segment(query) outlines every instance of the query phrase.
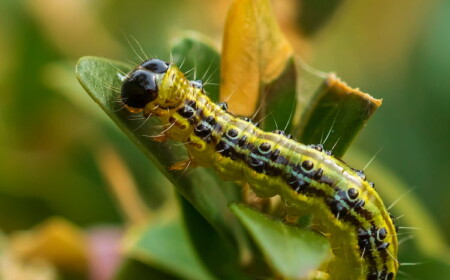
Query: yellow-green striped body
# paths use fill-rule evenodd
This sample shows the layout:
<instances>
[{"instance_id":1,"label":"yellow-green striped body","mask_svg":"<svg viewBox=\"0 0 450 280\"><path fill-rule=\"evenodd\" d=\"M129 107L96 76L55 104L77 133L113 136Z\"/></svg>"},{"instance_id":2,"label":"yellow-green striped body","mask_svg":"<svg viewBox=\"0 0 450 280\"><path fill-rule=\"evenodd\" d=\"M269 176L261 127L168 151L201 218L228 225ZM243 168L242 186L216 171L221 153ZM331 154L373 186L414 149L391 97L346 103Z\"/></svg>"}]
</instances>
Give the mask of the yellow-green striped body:
<instances>
[{"instance_id":1,"label":"yellow-green striped body","mask_svg":"<svg viewBox=\"0 0 450 280\"><path fill-rule=\"evenodd\" d=\"M205 95L202 87L187 80L175 65L170 65L166 72L157 76L158 97L144 107L144 115L157 115L163 124L170 126L166 133L168 137L186 144L187 150L192 161L200 166L213 167L224 180L240 180L248 182L258 196L263 197L280 196L289 213L294 215L312 213L319 231L325 234L330 241L334 257L330 262L328 271L330 279L393 280L398 270L397 253L398 244L396 230L392 219L378 194L362 172L351 168L346 164L332 156L319 145L304 145L286 137L281 131L269 132L263 131L250 122L237 117L227 112L225 104L215 104Z\"/></svg>"}]
</instances>

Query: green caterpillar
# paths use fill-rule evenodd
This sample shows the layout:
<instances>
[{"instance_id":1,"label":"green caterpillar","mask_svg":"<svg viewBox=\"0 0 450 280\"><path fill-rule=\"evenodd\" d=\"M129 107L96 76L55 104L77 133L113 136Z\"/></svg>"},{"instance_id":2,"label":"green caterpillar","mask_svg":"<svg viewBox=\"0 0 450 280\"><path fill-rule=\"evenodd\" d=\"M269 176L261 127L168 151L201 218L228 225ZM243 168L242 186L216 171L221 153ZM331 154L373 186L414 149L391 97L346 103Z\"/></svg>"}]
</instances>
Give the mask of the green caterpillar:
<instances>
[{"instance_id":1,"label":"green caterpillar","mask_svg":"<svg viewBox=\"0 0 450 280\"><path fill-rule=\"evenodd\" d=\"M162 141L167 138L186 143L187 150L192 163L206 167L213 167L224 180L245 180L259 197L280 196L286 207L289 214L311 213L317 222L319 231L323 232L329 239L334 257L329 263L327 271L331 279L391 280L395 278L399 265L396 259L398 250L397 229L393 220L371 182L367 181L363 172L350 167L342 161L334 157L320 145L305 145L297 142L279 130L268 132L263 131L249 120L239 118L228 112L226 103L215 104L205 95L201 82L187 80L183 73L175 65L156 59L152 59L142 63L125 77L122 85L121 98L128 109L133 112L143 112L145 117L156 116L169 127L157 140Z\"/></svg>"}]
</instances>

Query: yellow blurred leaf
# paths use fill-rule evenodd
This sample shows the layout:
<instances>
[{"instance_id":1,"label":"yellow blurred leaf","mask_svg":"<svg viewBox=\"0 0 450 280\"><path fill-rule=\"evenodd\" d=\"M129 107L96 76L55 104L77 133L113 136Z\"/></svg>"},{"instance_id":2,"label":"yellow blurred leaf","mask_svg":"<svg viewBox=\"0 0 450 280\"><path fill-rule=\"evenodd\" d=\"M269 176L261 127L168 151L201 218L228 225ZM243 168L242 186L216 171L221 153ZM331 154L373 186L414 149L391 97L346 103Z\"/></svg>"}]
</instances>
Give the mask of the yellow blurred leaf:
<instances>
[{"instance_id":1,"label":"yellow blurred leaf","mask_svg":"<svg viewBox=\"0 0 450 280\"><path fill-rule=\"evenodd\" d=\"M108 56L114 56L124 51L118 42L108 31L105 25L100 22L98 15L95 14L94 4L90 1L67 0L63 1L57 0L26 0L26 7L32 17L36 19L37 27L42 29L43 35L48 37L57 48L68 57L79 57L87 53ZM90 42L86 44L80 42Z\"/></svg>"},{"instance_id":2,"label":"yellow blurred leaf","mask_svg":"<svg viewBox=\"0 0 450 280\"><path fill-rule=\"evenodd\" d=\"M12 252L9 238L0 231L0 280L54 280L58 279L57 269L50 263L44 260L38 260L28 261L24 260L17 256Z\"/></svg>"},{"instance_id":3,"label":"yellow blurred leaf","mask_svg":"<svg viewBox=\"0 0 450 280\"><path fill-rule=\"evenodd\" d=\"M140 198L137 187L132 174L119 154L111 147L105 145L94 153L103 176L109 183L110 190L114 195L120 206L120 209L129 222L135 224L144 222L150 218L150 212L143 201Z\"/></svg>"},{"instance_id":4,"label":"yellow blurred leaf","mask_svg":"<svg viewBox=\"0 0 450 280\"><path fill-rule=\"evenodd\" d=\"M0 279L5 280L55 280L59 279L55 268L49 264L45 262L40 262L38 261L29 263L27 262L22 262L9 256L3 256L0 260Z\"/></svg>"},{"instance_id":5,"label":"yellow blurred leaf","mask_svg":"<svg viewBox=\"0 0 450 280\"><path fill-rule=\"evenodd\" d=\"M62 218L50 218L30 231L18 233L14 234L11 239L11 249L14 255L25 260L44 260L63 268L74 271L86 271L87 267L87 249L85 237L82 231L75 225Z\"/></svg>"},{"instance_id":6,"label":"yellow blurred leaf","mask_svg":"<svg viewBox=\"0 0 450 280\"><path fill-rule=\"evenodd\" d=\"M251 115L255 110L258 98L264 87L280 75L284 69L288 60L292 54L292 48L281 32L275 17L269 0L235 0L231 5L226 21L223 43L223 49L221 67L221 101L228 101L233 112L242 115Z\"/></svg>"}]
</instances>

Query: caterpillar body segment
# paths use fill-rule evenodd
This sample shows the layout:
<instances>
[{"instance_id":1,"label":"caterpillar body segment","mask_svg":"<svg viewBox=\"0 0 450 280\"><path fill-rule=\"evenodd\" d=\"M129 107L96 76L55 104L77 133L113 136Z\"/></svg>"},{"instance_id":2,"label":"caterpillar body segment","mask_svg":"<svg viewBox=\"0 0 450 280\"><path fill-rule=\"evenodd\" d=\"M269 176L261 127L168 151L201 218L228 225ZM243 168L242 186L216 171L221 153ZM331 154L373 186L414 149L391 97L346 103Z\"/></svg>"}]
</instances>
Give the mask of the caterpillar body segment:
<instances>
[{"instance_id":1,"label":"caterpillar body segment","mask_svg":"<svg viewBox=\"0 0 450 280\"><path fill-rule=\"evenodd\" d=\"M284 135L283 131L266 132L260 129L250 121L239 118L228 112L226 104L215 104L205 94L200 82L187 80L182 72L174 65L156 59L152 59L141 64L125 78L122 88L122 100L132 111L143 110L145 116L157 116L165 127L164 133L166 137L185 143L190 159L194 164L206 167L213 167L223 180L240 180L248 182L258 196L263 197L280 196L288 211L292 215L309 213L313 214L318 230L326 235L330 242L334 258L330 260L327 271L332 280L393 280L398 271L397 252L398 245L396 227L381 199L362 171L355 170L323 149L322 145L304 145Z\"/></svg>"}]
</instances>

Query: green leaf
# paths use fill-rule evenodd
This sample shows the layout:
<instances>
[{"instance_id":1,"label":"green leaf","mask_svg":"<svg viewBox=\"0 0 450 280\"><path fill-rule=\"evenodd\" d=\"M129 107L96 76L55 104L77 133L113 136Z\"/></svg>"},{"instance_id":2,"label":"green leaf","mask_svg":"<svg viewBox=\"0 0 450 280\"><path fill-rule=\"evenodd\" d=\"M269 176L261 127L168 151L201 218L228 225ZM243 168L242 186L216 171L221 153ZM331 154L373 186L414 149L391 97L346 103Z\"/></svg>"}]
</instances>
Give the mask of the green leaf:
<instances>
[{"instance_id":1,"label":"green leaf","mask_svg":"<svg viewBox=\"0 0 450 280\"><path fill-rule=\"evenodd\" d=\"M262 251L266 259L275 271L289 279L300 279L305 277L320 266L328 256L329 250L329 243L324 237L307 230L300 229L271 219L255 210L240 204L231 204L230 207L232 211L241 221Z\"/></svg>"},{"instance_id":2,"label":"green leaf","mask_svg":"<svg viewBox=\"0 0 450 280\"><path fill-rule=\"evenodd\" d=\"M115 280L122 280L137 279L135 280L143 279L147 279L170 280L176 280L181 278L179 278L171 275L139 261L131 259L125 259L121 264L119 268L114 277Z\"/></svg>"},{"instance_id":3,"label":"green leaf","mask_svg":"<svg viewBox=\"0 0 450 280\"><path fill-rule=\"evenodd\" d=\"M157 120L149 120L138 130L136 124L132 119L135 115L124 109L118 100L119 96L115 89L121 88L120 72L127 73L130 67L121 63L101 58L91 57L83 57L77 62L76 71L78 80L92 98L108 115L125 134L130 139L139 147L146 156L150 158L157 167L183 196L197 209L214 228L229 239L240 248L246 248L245 236L239 224L227 207L229 200L227 190L233 183L221 182L215 173L207 171L206 169L198 168L188 172L176 171L169 171L168 167L186 158L186 153L183 147L175 146L168 141L163 143L153 141L147 135L159 135Z\"/></svg>"},{"instance_id":4,"label":"green leaf","mask_svg":"<svg viewBox=\"0 0 450 280\"><path fill-rule=\"evenodd\" d=\"M181 70L185 73L189 71L188 77L194 80L202 80L206 91L211 99L216 102L219 100L220 67L220 55L217 49L214 45L213 40L201 34L192 31L184 33L179 37L175 39L171 46L171 52L173 57L173 61L177 66L182 66Z\"/></svg>"},{"instance_id":5,"label":"green leaf","mask_svg":"<svg viewBox=\"0 0 450 280\"><path fill-rule=\"evenodd\" d=\"M258 121L258 118L264 118L262 128L267 131L272 131L275 129L283 129L287 134L291 133L293 123L292 121L296 106L296 96L297 74L294 57L291 57L287 62L284 70L279 77L269 84L263 87L266 89L261 101L264 104L262 109L255 120Z\"/></svg>"},{"instance_id":6,"label":"green leaf","mask_svg":"<svg viewBox=\"0 0 450 280\"><path fill-rule=\"evenodd\" d=\"M182 279L208 280L215 279L202 265L195 254L185 234L182 226L179 221L169 223L149 224L139 236L139 238L127 251L127 256L151 266L157 269L176 276Z\"/></svg>"},{"instance_id":7,"label":"green leaf","mask_svg":"<svg viewBox=\"0 0 450 280\"><path fill-rule=\"evenodd\" d=\"M303 144L323 144L326 150L332 150L333 154L338 157L342 157L359 131L363 128L376 109L381 105L381 100L376 99L367 94L362 92L357 89L353 89L332 74L325 74L321 73L316 76L322 79L322 83L310 99L301 112L300 120L296 124L294 131L294 136L298 138Z\"/></svg>"},{"instance_id":8,"label":"green leaf","mask_svg":"<svg viewBox=\"0 0 450 280\"><path fill-rule=\"evenodd\" d=\"M182 209L184 224L187 230L188 236L198 255L207 268L220 279L248 279L243 273L240 263L240 257L237 248L215 230L197 211L193 206L182 197L179 197L180 204Z\"/></svg>"}]
</instances>

